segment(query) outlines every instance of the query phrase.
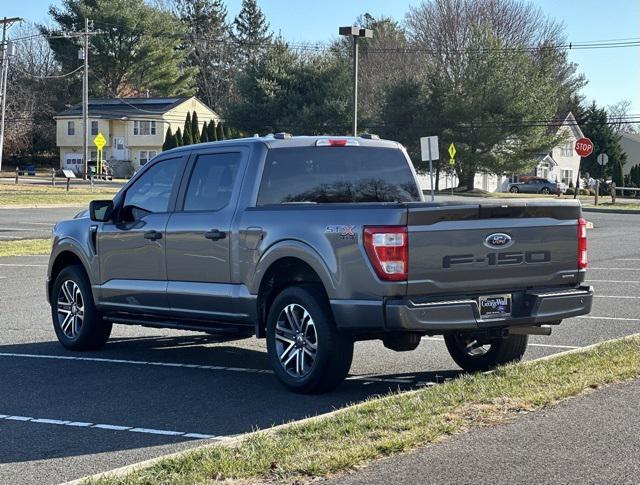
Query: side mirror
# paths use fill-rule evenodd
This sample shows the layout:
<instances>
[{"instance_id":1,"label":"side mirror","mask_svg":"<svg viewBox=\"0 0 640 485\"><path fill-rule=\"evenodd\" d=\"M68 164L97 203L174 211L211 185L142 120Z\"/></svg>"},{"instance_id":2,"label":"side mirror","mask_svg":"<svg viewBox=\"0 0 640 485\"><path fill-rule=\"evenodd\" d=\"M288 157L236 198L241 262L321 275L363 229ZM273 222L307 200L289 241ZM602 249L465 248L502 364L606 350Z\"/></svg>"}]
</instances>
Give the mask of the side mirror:
<instances>
[{"instance_id":1,"label":"side mirror","mask_svg":"<svg viewBox=\"0 0 640 485\"><path fill-rule=\"evenodd\" d=\"M112 200L95 200L90 202L89 208L90 218L92 221L101 222L105 222L110 220L112 216L113 212L114 205Z\"/></svg>"}]
</instances>

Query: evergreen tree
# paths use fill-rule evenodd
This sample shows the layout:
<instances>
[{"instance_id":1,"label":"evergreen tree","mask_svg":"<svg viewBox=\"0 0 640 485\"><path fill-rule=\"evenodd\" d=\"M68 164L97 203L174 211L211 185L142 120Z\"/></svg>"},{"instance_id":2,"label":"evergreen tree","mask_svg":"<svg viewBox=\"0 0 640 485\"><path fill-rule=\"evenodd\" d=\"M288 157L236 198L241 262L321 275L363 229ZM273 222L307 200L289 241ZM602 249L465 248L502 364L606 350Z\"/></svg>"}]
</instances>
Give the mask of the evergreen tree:
<instances>
[{"instance_id":1,"label":"evergreen tree","mask_svg":"<svg viewBox=\"0 0 640 485\"><path fill-rule=\"evenodd\" d=\"M581 166L581 171L590 173L599 178L609 174L612 176L617 169L616 165L622 166L626 161L627 157L621 145L621 136L616 133L609 121L609 116L605 108L600 108L594 102L576 119L585 136L589 138L594 143L594 148L592 154L582 159ZM597 156L602 153L606 153L610 159L608 163L604 168L597 163Z\"/></svg>"},{"instance_id":2,"label":"evergreen tree","mask_svg":"<svg viewBox=\"0 0 640 485\"><path fill-rule=\"evenodd\" d=\"M200 141L201 143L205 143L209 141L208 136L208 124L206 120L203 124L203 125L200 137Z\"/></svg>"},{"instance_id":3,"label":"evergreen tree","mask_svg":"<svg viewBox=\"0 0 640 485\"><path fill-rule=\"evenodd\" d=\"M175 140L170 126L169 126L166 131L165 138L162 148L164 152L165 151L175 147L174 142L175 144Z\"/></svg>"},{"instance_id":4,"label":"evergreen tree","mask_svg":"<svg viewBox=\"0 0 640 485\"><path fill-rule=\"evenodd\" d=\"M257 4L257 0L243 0L241 10L235 18L233 24L233 29L231 33L232 38L237 44L238 54L240 58L240 67L243 68L256 62L264 55L273 36L269 32L269 25L263 13Z\"/></svg>"},{"instance_id":5,"label":"evergreen tree","mask_svg":"<svg viewBox=\"0 0 640 485\"><path fill-rule=\"evenodd\" d=\"M176 147L180 147L184 145L184 143L182 133L180 128L178 128L174 136L175 138L175 145Z\"/></svg>"},{"instance_id":6,"label":"evergreen tree","mask_svg":"<svg viewBox=\"0 0 640 485\"><path fill-rule=\"evenodd\" d=\"M188 111L185 121L182 133L182 136L184 145L189 145L193 144L192 126L191 117L191 113Z\"/></svg>"},{"instance_id":7,"label":"evergreen tree","mask_svg":"<svg viewBox=\"0 0 640 485\"><path fill-rule=\"evenodd\" d=\"M196 111L194 110L191 123L191 134L192 132L193 143L196 144L200 143L200 130L198 116Z\"/></svg>"},{"instance_id":8,"label":"evergreen tree","mask_svg":"<svg viewBox=\"0 0 640 485\"><path fill-rule=\"evenodd\" d=\"M615 186L620 187L624 186L624 178L623 174L622 163L618 162L614 162L613 168L612 171L612 181L617 185Z\"/></svg>"},{"instance_id":9,"label":"evergreen tree","mask_svg":"<svg viewBox=\"0 0 640 485\"><path fill-rule=\"evenodd\" d=\"M230 127L226 126L223 128L224 134L224 138L227 139L232 139L233 137L232 130Z\"/></svg>"},{"instance_id":10,"label":"evergreen tree","mask_svg":"<svg viewBox=\"0 0 640 485\"><path fill-rule=\"evenodd\" d=\"M216 141L218 140L215 120L211 120L208 126L208 137L209 141Z\"/></svg>"},{"instance_id":11,"label":"evergreen tree","mask_svg":"<svg viewBox=\"0 0 640 485\"><path fill-rule=\"evenodd\" d=\"M222 122L219 122L216 128L216 139L219 141L221 141L225 139Z\"/></svg>"}]
</instances>

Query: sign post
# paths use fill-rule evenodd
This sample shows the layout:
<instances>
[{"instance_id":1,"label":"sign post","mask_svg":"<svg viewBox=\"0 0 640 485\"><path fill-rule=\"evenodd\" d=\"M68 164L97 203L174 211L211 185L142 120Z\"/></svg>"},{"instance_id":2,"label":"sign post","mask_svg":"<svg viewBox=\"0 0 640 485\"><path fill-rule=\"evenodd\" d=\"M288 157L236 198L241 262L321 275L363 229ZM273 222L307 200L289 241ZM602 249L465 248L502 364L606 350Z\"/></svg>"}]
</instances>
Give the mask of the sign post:
<instances>
[{"instance_id":1,"label":"sign post","mask_svg":"<svg viewBox=\"0 0 640 485\"><path fill-rule=\"evenodd\" d=\"M597 159L597 163L602 167L603 167L608 163L608 156L606 153L602 153L598 155ZM596 206L598 205L600 180L598 178L596 181L595 199L594 204ZM601 173L604 173L604 169L602 168L600 170Z\"/></svg>"},{"instance_id":2,"label":"sign post","mask_svg":"<svg viewBox=\"0 0 640 485\"><path fill-rule=\"evenodd\" d=\"M97 149L96 171L96 175L102 175L102 157L103 149L106 143L105 138L100 131L94 139L93 142ZM88 168L88 161L86 161L87 165Z\"/></svg>"},{"instance_id":3,"label":"sign post","mask_svg":"<svg viewBox=\"0 0 640 485\"><path fill-rule=\"evenodd\" d=\"M589 138L583 137L576 141L575 148L576 153L581 157L576 182L574 194L574 199L576 198L580 187L580 167L582 158L589 156L593 151L593 143Z\"/></svg>"},{"instance_id":4,"label":"sign post","mask_svg":"<svg viewBox=\"0 0 640 485\"><path fill-rule=\"evenodd\" d=\"M456 164L455 157L456 151L455 147L453 143L451 143L448 149L448 152L450 156L449 163L451 171L451 194L453 197L453 177L455 169L455 162Z\"/></svg>"},{"instance_id":5,"label":"sign post","mask_svg":"<svg viewBox=\"0 0 640 485\"><path fill-rule=\"evenodd\" d=\"M422 161L429 161L430 180L431 192L431 201L434 201L434 190L433 167L432 161L439 159L438 136L430 136L428 137L420 137L421 151L421 155Z\"/></svg>"}]
</instances>

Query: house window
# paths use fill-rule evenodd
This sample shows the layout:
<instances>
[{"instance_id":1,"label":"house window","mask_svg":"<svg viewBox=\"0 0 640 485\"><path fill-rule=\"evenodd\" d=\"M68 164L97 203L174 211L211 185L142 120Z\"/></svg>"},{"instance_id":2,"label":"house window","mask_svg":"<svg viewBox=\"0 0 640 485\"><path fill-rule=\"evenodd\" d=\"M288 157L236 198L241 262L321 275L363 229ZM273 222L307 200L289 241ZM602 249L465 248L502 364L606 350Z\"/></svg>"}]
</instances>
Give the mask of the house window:
<instances>
[{"instance_id":1,"label":"house window","mask_svg":"<svg viewBox=\"0 0 640 485\"><path fill-rule=\"evenodd\" d=\"M98 121L91 121L91 135L95 136L98 134L99 130L99 128Z\"/></svg>"},{"instance_id":2,"label":"house window","mask_svg":"<svg viewBox=\"0 0 640 485\"><path fill-rule=\"evenodd\" d=\"M570 142L567 143L561 146L561 156L568 157L574 156L573 155L573 144Z\"/></svg>"},{"instance_id":3,"label":"house window","mask_svg":"<svg viewBox=\"0 0 640 485\"><path fill-rule=\"evenodd\" d=\"M75 134L75 122L73 121L68 121L67 126L67 135L70 136L74 136Z\"/></svg>"},{"instance_id":4,"label":"house window","mask_svg":"<svg viewBox=\"0 0 640 485\"><path fill-rule=\"evenodd\" d=\"M156 135L156 121L134 121L134 135Z\"/></svg>"},{"instance_id":5,"label":"house window","mask_svg":"<svg viewBox=\"0 0 640 485\"><path fill-rule=\"evenodd\" d=\"M139 158L140 166L142 166L155 157L157 153L158 152L154 150L150 150L148 151L140 151Z\"/></svg>"},{"instance_id":6,"label":"house window","mask_svg":"<svg viewBox=\"0 0 640 485\"><path fill-rule=\"evenodd\" d=\"M568 187L569 183L573 180L573 170L562 170L562 183L566 184Z\"/></svg>"}]
</instances>

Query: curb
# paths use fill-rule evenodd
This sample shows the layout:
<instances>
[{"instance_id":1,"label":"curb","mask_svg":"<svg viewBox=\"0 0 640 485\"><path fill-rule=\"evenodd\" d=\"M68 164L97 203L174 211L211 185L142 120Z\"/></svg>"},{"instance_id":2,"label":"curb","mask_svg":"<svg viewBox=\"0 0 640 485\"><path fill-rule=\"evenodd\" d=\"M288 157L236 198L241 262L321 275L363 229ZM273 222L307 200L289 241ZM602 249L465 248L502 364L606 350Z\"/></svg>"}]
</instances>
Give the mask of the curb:
<instances>
[{"instance_id":1,"label":"curb","mask_svg":"<svg viewBox=\"0 0 640 485\"><path fill-rule=\"evenodd\" d=\"M267 429L254 431L219 439L213 442L204 445L157 457L129 465L66 482L60 485L82 485L88 480L95 480L103 478L117 478L122 477L131 472L147 468L167 459L179 458L195 451L217 446L233 446L238 444L249 436L259 433L272 434L282 429L323 419L339 414L347 408L342 408L330 412L278 425ZM640 334L634 334L616 339L607 340L586 346L557 353L528 361L522 362L522 365L531 365L543 361L552 360L563 356L587 352L607 342L629 340L635 338ZM348 406L349 410L368 404L364 401L353 406ZM422 389L413 389L402 394L409 395L420 391ZM384 400L395 397L395 395L389 395L378 399Z\"/></svg>"},{"instance_id":2,"label":"curb","mask_svg":"<svg viewBox=\"0 0 640 485\"><path fill-rule=\"evenodd\" d=\"M602 213L626 214L640 214L640 209L630 209L626 210L622 209L618 209L592 208L583 206L582 209L583 212Z\"/></svg>"}]
</instances>

